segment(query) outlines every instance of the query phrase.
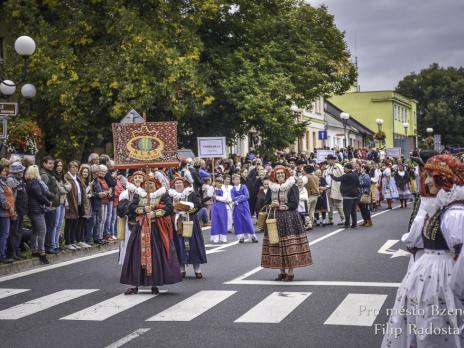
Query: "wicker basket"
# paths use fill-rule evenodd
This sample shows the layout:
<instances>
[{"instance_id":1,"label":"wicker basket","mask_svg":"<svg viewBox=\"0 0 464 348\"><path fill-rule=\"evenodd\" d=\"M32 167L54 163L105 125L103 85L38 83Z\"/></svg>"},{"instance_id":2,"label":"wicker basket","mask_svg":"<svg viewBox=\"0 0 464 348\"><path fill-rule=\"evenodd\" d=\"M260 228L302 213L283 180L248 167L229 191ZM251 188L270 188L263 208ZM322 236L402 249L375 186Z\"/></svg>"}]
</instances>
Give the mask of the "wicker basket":
<instances>
[{"instance_id":1,"label":"wicker basket","mask_svg":"<svg viewBox=\"0 0 464 348\"><path fill-rule=\"evenodd\" d=\"M121 218L122 217L117 217L117 239L122 241L125 240L126 224L126 219L125 217Z\"/></svg>"},{"instance_id":2,"label":"wicker basket","mask_svg":"<svg viewBox=\"0 0 464 348\"><path fill-rule=\"evenodd\" d=\"M269 218L266 221L268 235L269 243L272 244L278 244L279 242L279 236L277 226L277 221L275 217L275 208L274 210L274 217L272 218L267 217Z\"/></svg>"},{"instance_id":3,"label":"wicker basket","mask_svg":"<svg viewBox=\"0 0 464 348\"><path fill-rule=\"evenodd\" d=\"M266 225L266 221L268 214L268 212L265 205L258 214L257 220L256 227L258 230L262 230L264 229Z\"/></svg>"},{"instance_id":4,"label":"wicker basket","mask_svg":"<svg viewBox=\"0 0 464 348\"><path fill-rule=\"evenodd\" d=\"M189 214L187 214L187 220L182 222L182 236L185 238L191 238L193 233L193 221L190 221L189 218Z\"/></svg>"}]
</instances>

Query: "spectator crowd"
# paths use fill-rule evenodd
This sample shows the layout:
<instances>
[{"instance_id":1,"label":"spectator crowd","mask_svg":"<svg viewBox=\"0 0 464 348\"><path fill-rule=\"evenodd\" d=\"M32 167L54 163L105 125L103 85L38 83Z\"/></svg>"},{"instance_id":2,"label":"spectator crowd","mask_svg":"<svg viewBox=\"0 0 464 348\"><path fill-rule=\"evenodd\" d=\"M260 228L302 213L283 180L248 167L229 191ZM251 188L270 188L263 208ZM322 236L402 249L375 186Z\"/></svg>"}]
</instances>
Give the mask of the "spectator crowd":
<instances>
[{"instance_id":1,"label":"spectator crowd","mask_svg":"<svg viewBox=\"0 0 464 348\"><path fill-rule=\"evenodd\" d=\"M356 210L360 209L364 221L361 226L372 227L371 212L377 210L384 201L387 208L391 210L393 200L400 200L401 207L405 207L412 194L417 191L418 172L412 162L405 163L404 159L389 159L380 151L363 149L355 150L349 148L337 151L322 162L317 162L313 154L279 153L273 161L262 158L252 150L244 159L233 154L230 158L217 161L214 169L212 161L196 158L189 158L181 160L178 168L168 168L152 171L151 175L161 172L158 176L166 187L175 176L179 175L186 179L200 196L202 205L198 215L203 226L211 225L212 209L217 197L211 193L214 188L223 187L225 194L222 204L226 206L222 223L230 233L234 230L232 215L235 207L229 198L233 186L232 179L235 175L246 189L251 217L256 217L267 209L265 203L270 181L269 175L275 166L281 165L288 169L295 178L300 197L298 209L307 231L319 226L334 225L334 212L339 214L339 225L357 228ZM85 164L74 161L66 162L46 155L37 166L28 159L14 158L10 161L3 159L0 164L0 262L9 263L26 258L24 251L26 246L31 249L32 255L39 258L42 263L48 264L47 254L56 254L66 250L71 251L108 243L117 239L116 222L119 196L125 189L132 171L116 170L113 161L108 155L92 153ZM219 239L212 235L211 242L218 243ZM241 243L244 236L238 233ZM228 239L220 237L223 243Z\"/></svg>"}]
</instances>

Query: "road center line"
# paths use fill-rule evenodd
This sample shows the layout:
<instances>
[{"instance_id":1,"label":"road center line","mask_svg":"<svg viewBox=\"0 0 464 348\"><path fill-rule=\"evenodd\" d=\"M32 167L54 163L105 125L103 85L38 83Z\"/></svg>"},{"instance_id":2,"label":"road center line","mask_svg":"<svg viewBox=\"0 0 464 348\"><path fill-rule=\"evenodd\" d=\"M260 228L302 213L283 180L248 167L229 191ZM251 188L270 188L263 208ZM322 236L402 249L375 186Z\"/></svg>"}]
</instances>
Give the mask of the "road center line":
<instances>
[{"instance_id":1,"label":"road center line","mask_svg":"<svg viewBox=\"0 0 464 348\"><path fill-rule=\"evenodd\" d=\"M118 348L139 337L150 330L150 328L140 328L130 334L111 344L105 347L108 348Z\"/></svg>"}]
</instances>

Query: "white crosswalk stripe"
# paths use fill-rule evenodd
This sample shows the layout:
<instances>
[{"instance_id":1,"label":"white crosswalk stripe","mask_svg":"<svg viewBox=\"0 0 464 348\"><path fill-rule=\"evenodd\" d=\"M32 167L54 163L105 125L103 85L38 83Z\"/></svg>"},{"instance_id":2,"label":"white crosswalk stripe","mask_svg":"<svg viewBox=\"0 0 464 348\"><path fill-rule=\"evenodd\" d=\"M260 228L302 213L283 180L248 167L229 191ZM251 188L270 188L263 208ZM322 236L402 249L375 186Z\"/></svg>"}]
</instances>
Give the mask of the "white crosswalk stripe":
<instances>
[{"instance_id":1,"label":"white crosswalk stripe","mask_svg":"<svg viewBox=\"0 0 464 348\"><path fill-rule=\"evenodd\" d=\"M30 291L30 289L7 289L3 288L1 289L0 290L0 299L4 298L18 294L25 292Z\"/></svg>"},{"instance_id":2,"label":"white crosswalk stripe","mask_svg":"<svg viewBox=\"0 0 464 348\"><path fill-rule=\"evenodd\" d=\"M229 297L236 293L236 291L211 291L205 290L197 293L183 301L148 319L146 321L190 321L204 313Z\"/></svg>"},{"instance_id":3,"label":"white crosswalk stripe","mask_svg":"<svg viewBox=\"0 0 464 348\"><path fill-rule=\"evenodd\" d=\"M325 321L323 325L358 326L372 326L388 296L384 294L361 294L349 293ZM316 296L309 292L273 292L258 303L250 307L248 311L233 322L237 323L280 323L294 311L310 296ZM238 291L220 290L202 290L145 320L147 321L186 322L194 320L223 302ZM93 321L103 321L119 314L163 294L156 295L149 293L140 293L136 295L129 296L122 294L115 296L60 318L60 320ZM0 320L17 320L48 309L99 290L100 289L66 289L16 305L0 311ZM0 299L30 291L30 289L18 289L2 288L0 292ZM325 318L320 318L322 323Z\"/></svg>"},{"instance_id":4,"label":"white crosswalk stripe","mask_svg":"<svg viewBox=\"0 0 464 348\"><path fill-rule=\"evenodd\" d=\"M122 294L117 296L67 316L60 319L63 320L71 320L94 321L102 321L120 313L157 296L158 295L146 294L140 294L132 296Z\"/></svg>"},{"instance_id":5,"label":"white crosswalk stripe","mask_svg":"<svg viewBox=\"0 0 464 348\"><path fill-rule=\"evenodd\" d=\"M348 294L336 309L325 322L324 325L338 325L361 326L372 326L384 303L388 295L372 294Z\"/></svg>"},{"instance_id":6,"label":"white crosswalk stripe","mask_svg":"<svg viewBox=\"0 0 464 348\"><path fill-rule=\"evenodd\" d=\"M279 323L289 315L294 310L307 298L312 294L309 292L274 292L234 322L239 323Z\"/></svg>"},{"instance_id":7,"label":"white crosswalk stripe","mask_svg":"<svg viewBox=\"0 0 464 348\"><path fill-rule=\"evenodd\" d=\"M0 320L13 320L22 318L36 313L55 306L91 293L99 290L97 289L78 289L74 290L64 290L53 293L18 305L4 310L0 311Z\"/></svg>"}]
</instances>

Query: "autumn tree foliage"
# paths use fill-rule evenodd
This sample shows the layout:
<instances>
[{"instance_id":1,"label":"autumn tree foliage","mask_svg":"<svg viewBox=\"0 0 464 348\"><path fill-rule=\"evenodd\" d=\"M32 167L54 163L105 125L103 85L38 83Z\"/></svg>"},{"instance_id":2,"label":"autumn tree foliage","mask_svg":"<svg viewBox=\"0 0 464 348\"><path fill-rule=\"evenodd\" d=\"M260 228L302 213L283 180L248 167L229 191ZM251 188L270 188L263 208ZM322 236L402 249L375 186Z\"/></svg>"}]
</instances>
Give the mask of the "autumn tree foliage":
<instances>
[{"instance_id":1,"label":"autumn tree foliage","mask_svg":"<svg viewBox=\"0 0 464 348\"><path fill-rule=\"evenodd\" d=\"M318 96L344 93L354 81L356 73L344 40L344 34L335 27L334 20L325 7L315 8L299 0L228 1L224 0L41 0L7 0L2 3L3 23L10 35L6 47L12 47L12 40L20 35L28 35L36 39L37 49L31 60L29 81L37 86L38 93L32 104L30 117L39 123L43 131L47 151L65 158L78 157L111 140L111 123L119 121L130 108L147 113L149 121L177 120L179 124L179 146L192 147L197 136L226 136L231 143L254 127L261 135L263 151L286 148L302 132L304 125L297 122L290 106L294 103L301 107L308 105ZM20 62L8 51L7 72L14 76L20 72Z\"/></svg>"}]
</instances>

